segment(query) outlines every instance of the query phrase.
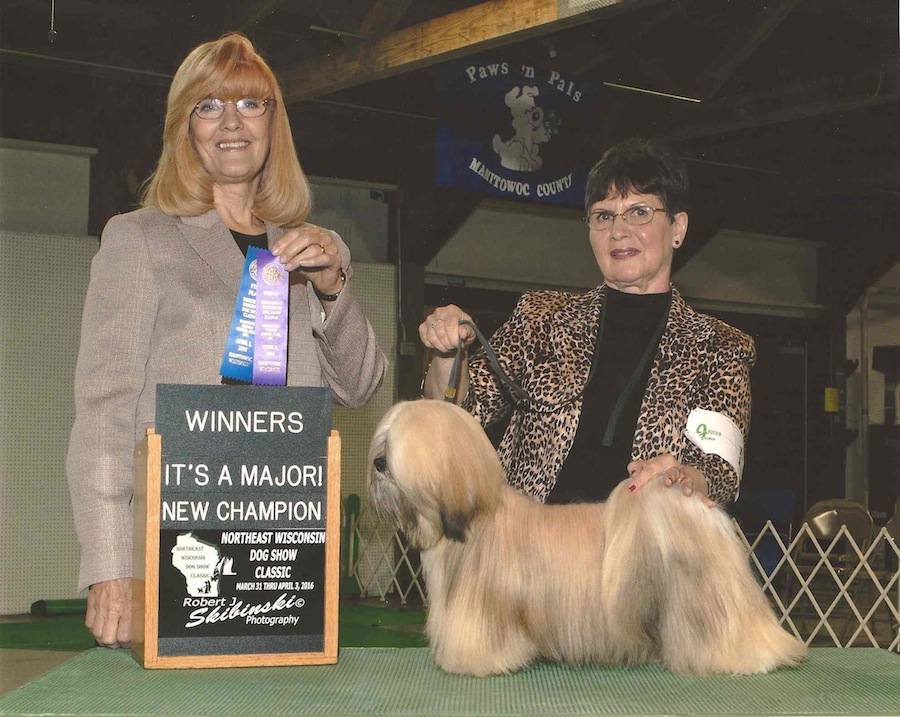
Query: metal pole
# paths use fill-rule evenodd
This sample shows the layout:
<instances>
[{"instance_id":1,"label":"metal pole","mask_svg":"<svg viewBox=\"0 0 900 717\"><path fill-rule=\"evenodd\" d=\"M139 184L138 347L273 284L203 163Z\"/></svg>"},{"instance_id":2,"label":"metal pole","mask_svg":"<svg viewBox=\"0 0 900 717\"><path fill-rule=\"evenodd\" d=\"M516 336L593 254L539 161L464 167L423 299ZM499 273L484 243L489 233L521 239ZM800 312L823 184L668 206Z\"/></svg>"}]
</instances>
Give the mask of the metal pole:
<instances>
[{"instance_id":1,"label":"metal pole","mask_svg":"<svg viewBox=\"0 0 900 717\"><path fill-rule=\"evenodd\" d=\"M808 435L809 431L809 339L804 337L803 352L803 510L805 515L808 508L807 504L808 488L809 467L808 463L809 439Z\"/></svg>"},{"instance_id":2,"label":"metal pole","mask_svg":"<svg viewBox=\"0 0 900 717\"><path fill-rule=\"evenodd\" d=\"M861 298L860 305L860 375L861 389L860 412L860 430L859 434L861 457L860 463L863 492L863 503L865 507L869 508L869 451L868 446L869 416L869 377L868 314L870 289L866 289Z\"/></svg>"}]
</instances>

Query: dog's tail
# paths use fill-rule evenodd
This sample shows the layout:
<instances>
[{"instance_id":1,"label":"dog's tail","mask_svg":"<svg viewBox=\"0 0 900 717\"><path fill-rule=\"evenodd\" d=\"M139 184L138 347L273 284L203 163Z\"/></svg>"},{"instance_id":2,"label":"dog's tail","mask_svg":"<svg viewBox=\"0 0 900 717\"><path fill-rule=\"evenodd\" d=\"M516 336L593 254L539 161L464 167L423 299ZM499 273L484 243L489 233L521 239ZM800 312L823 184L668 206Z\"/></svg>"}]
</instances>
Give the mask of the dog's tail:
<instances>
[{"instance_id":1,"label":"dog's tail","mask_svg":"<svg viewBox=\"0 0 900 717\"><path fill-rule=\"evenodd\" d=\"M727 673L737 674L767 672L778 667L797 664L806 654L806 646L780 626L751 570L747 553L729 517L718 508L707 508L697 497L686 497L676 488L665 488L660 477L632 495L621 483L609 498L606 524L607 548L602 567L603 603L617 659L627 662L643 662L658 658L672 670L692 674Z\"/></svg>"}]
</instances>

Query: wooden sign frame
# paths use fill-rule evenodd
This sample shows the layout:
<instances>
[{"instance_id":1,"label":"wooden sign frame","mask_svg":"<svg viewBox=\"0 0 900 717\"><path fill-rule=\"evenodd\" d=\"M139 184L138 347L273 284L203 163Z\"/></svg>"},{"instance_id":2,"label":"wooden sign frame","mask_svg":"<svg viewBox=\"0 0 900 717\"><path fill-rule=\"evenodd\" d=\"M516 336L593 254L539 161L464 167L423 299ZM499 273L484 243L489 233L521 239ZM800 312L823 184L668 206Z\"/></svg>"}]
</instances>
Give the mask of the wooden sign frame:
<instances>
[{"instance_id":1,"label":"wooden sign frame","mask_svg":"<svg viewBox=\"0 0 900 717\"><path fill-rule=\"evenodd\" d=\"M340 485L341 463L340 433L333 429L327 439L327 472L325 526L324 643L322 651L290 653L280 652L262 653L168 656L159 654L159 564L162 468L162 436L148 428L147 435L137 445L135 451L135 481L133 502L135 533L133 556L134 572L132 587L132 652L143 667L150 669L169 668L201 668L335 664L338 657L338 612L341 490Z\"/></svg>"}]
</instances>

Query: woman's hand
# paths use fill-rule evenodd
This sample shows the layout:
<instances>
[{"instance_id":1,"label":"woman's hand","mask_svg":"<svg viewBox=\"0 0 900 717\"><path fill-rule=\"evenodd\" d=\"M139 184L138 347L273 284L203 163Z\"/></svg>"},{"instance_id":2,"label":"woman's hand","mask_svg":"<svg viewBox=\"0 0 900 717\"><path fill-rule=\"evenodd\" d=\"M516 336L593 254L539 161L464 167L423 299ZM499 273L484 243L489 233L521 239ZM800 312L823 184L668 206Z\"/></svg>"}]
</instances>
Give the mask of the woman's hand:
<instances>
[{"instance_id":1,"label":"woman's hand","mask_svg":"<svg viewBox=\"0 0 900 717\"><path fill-rule=\"evenodd\" d=\"M425 347L432 349L445 356L454 354L459 347L460 339L466 347L474 341L475 333L471 327L459 323L465 320L472 322L472 318L457 306L451 305L436 308L419 326L420 339Z\"/></svg>"},{"instance_id":2,"label":"woman's hand","mask_svg":"<svg viewBox=\"0 0 900 717\"><path fill-rule=\"evenodd\" d=\"M656 477L662 474L664 485L668 487L678 486L685 496L697 495L709 508L716 505L708 496L708 488L706 479L700 471L694 467L681 464L672 454L664 454L651 459L633 461L626 466L631 480L629 491L633 492L643 487Z\"/></svg>"},{"instance_id":3,"label":"woman's hand","mask_svg":"<svg viewBox=\"0 0 900 717\"><path fill-rule=\"evenodd\" d=\"M111 648L128 647L130 642L132 613L131 615L132 578L122 578L97 583L91 586L88 595L85 625L100 645Z\"/></svg>"},{"instance_id":4,"label":"woman's hand","mask_svg":"<svg viewBox=\"0 0 900 717\"><path fill-rule=\"evenodd\" d=\"M305 223L299 227L288 230L272 247L272 252L278 257L287 271L298 269L315 287L322 294L338 294L344 285L341 275L341 256L329 230L309 223Z\"/></svg>"},{"instance_id":5,"label":"woman's hand","mask_svg":"<svg viewBox=\"0 0 900 717\"><path fill-rule=\"evenodd\" d=\"M448 305L436 308L419 326L419 335L424 346L436 352L426 374L423 384L423 393L426 398L436 399L448 396L448 391L453 390L453 400L458 406L465 397L469 388L467 347L475 338L474 330L469 325L460 325L463 320L472 321L471 317L455 305ZM464 345L459 365L458 386L449 387L455 357L461 340Z\"/></svg>"}]
</instances>

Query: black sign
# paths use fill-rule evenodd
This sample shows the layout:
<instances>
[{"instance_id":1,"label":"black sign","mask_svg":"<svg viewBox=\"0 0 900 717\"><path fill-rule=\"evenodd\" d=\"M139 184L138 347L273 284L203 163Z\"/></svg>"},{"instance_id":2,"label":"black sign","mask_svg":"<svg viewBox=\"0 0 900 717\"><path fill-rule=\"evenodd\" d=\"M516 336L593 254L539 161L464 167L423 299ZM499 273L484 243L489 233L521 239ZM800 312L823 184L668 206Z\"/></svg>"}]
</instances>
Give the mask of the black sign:
<instances>
[{"instance_id":1,"label":"black sign","mask_svg":"<svg viewBox=\"0 0 900 717\"><path fill-rule=\"evenodd\" d=\"M159 555L159 594L158 655L169 656L316 652L324 649L327 443L331 427L331 397L329 389L234 386L159 385L157 391L156 430L162 437Z\"/></svg>"}]
</instances>

